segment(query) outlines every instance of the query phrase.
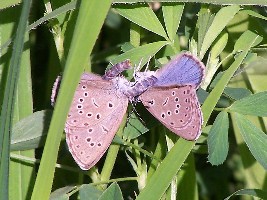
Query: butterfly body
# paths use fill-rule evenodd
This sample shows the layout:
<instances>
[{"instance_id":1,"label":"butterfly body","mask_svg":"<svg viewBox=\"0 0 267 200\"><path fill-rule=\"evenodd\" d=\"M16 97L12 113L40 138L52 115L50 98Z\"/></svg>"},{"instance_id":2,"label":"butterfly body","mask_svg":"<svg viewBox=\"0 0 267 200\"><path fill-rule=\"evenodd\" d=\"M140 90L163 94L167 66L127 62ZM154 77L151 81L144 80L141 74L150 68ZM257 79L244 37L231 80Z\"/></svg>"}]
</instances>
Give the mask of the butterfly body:
<instances>
[{"instance_id":1,"label":"butterfly body","mask_svg":"<svg viewBox=\"0 0 267 200\"><path fill-rule=\"evenodd\" d=\"M125 60L125 61L118 63L114 65L109 69L108 69L102 77L105 80L110 80L116 78L119 74L128 69L132 67L131 66L130 60Z\"/></svg>"}]
</instances>

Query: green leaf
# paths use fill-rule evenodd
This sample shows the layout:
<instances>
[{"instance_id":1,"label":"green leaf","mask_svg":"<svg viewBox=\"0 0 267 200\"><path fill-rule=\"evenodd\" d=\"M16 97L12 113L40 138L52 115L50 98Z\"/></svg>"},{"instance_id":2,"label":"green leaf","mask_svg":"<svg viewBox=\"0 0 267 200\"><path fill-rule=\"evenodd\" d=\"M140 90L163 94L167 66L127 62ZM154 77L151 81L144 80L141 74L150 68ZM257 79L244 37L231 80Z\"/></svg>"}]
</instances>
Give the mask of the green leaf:
<instances>
[{"instance_id":1,"label":"green leaf","mask_svg":"<svg viewBox=\"0 0 267 200\"><path fill-rule=\"evenodd\" d=\"M69 200L69 195L66 193L68 193L74 189L76 187L74 186L65 186L67 187L60 188L52 192L50 196L49 200Z\"/></svg>"},{"instance_id":2,"label":"green leaf","mask_svg":"<svg viewBox=\"0 0 267 200\"><path fill-rule=\"evenodd\" d=\"M228 200L235 195L249 195L247 196L257 197L261 199L267 199L267 192L262 190L256 189L243 189L239 190L235 192L223 200Z\"/></svg>"},{"instance_id":3,"label":"green leaf","mask_svg":"<svg viewBox=\"0 0 267 200\"><path fill-rule=\"evenodd\" d=\"M251 91L245 88L234 88L226 87L224 90L224 94L232 99L237 100L239 100L246 97L251 95L252 94Z\"/></svg>"},{"instance_id":4,"label":"green leaf","mask_svg":"<svg viewBox=\"0 0 267 200\"><path fill-rule=\"evenodd\" d=\"M217 37L222 31L226 26L233 18L239 10L241 8L237 5L233 5L231 6L223 7L216 15L206 34L204 39L202 45L200 52L200 58L202 59L204 56L206 52Z\"/></svg>"},{"instance_id":5,"label":"green leaf","mask_svg":"<svg viewBox=\"0 0 267 200\"><path fill-rule=\"evenodd\" d=\"M8 7L12 7L16 5L17 4L21 3L21 0L10 0L6 1L1 1L0 4L0 10Z\"/></svg>"},{"instance_id":6,"label":"green leaf","mask_svg":"<svg viewBox=\"0 0 267 200\"><path fill-rule=\"evenodd\" d=\"M169 43L165 41L160 41L158 42L157 42L146 44L136 48L134 48L118 56L111 60L110 59L110 63L118 63L123 61L127 59L130 59L132 65L135 66L139 65L140 63L140 66L144 66L149 60L152 56L153 56L163 47ZM127 73L128 73L130 78L132 78L133 72L133 68L132 70L128 70Z\"/></svg>"},{"instance_id":7,"label":"green leaf","mask_svg":"<svg viewBox=\"0 0 267 200\"><path fill-rule=\"evenodd\" d=\"M222 164L225 160L227 156L229 148L228 135L229 124L228 113L224 111L223 111L218 114L218 115L215 120L214 124L212 126L208 135L207 143L208 145L208 151L209 153L208 158L209 162L213 165L217 165Z\"/></svg>"},{"instance_id":8,"label":"green leaf","mask_svg":"<svg viewBox=\"0 0 267 200\"><path fill-rule=\"evenodd\" d=\"M123 132L123 137L126 139L132 139L136 138L141 135L148 131L149 129L140 121L140 117L135 114L131 114L130 117L127 122Z\"/></svg>"},{"instance_id":9,"label":"green leaf","mask_svg":"<svg viewBox=\"0 0 267 200\"><path fill-rule=\"evenodd\" d=\"M252 44L251 43L251 47L253 47L259 44L263 39L262 37L251 31L248 30L244 32L238 39L235 44L234 48L234 52L243 51L245 49L247 49L247 44L250 43L250 38L255 37L256 35L256 37Z\"/></svg>"},{"instance_id":10,"label":"green leaf","mask_svg":"<svg viewBox=\"0 0 267 200\"><path fill-rule=\"evenodd\" d=\"M228 40L228 33L224 31L216 38L216 39L213 44L211 50L210 54L210 58L211 60L217 58L221 53L224 49L227 44Z\"/></svg>"},{"instance_id":11,"label":"green leaf","mask_svg":"<svg viewBox=\"0 0 267 200\"><path fill-rule=\"evenodd\" d=\"M109 200L114 199L119 200L123 200L123 198L122 193L118 184L116 183L112 183L102 194L99 199L100 200Z\"/></svg>"},{"instance_id":12,"label":"green leaf","mask_svg":"<svg viewBox=\"0 0 267 200\"><path fill-rule=\"evenodd\" d=\"M82 185L79 191L80 196L80 200L94 200L99 199L100 195L101 197L102 191L99 190L95 187L89 184L85 184L83 185Z\"/></svg>"},{"instance_id":13,"label":"green leaf","mask_svg":"<svg viewBox=\"0 0 267 200\"><path fill-rule=\"evenodd\" d=\"M168 40L168 38L164 29L162 25L157 17L151 8L146 4L141 4L143 5L138 4L132 5L127 5L123 4L125 5L115 5L114 7L118 13L127 19L140 26L163 37L167 40Z\"/></svg>"},{"instance_id":14,"label":"green leaf","mask_svg":"<svg viewBox=\"0 0 267 200\"><path fill-rule=\"evenodd\" d=\"M50 110L41 110L43 111L38 111L16 123L12 132L11 139L11 149L12 151L17 150L21 150L34 149L39 147L43 145L47 134L50 122L52 115L52 111Z\"/></svg>"},{"instance_id":15,"label":"green leaf","mask_svg":"<svg viewBox=\"0 0 267 200\"><path fill-rule=\"evenodd\" d=\"M238 68L242 63L245 58L251 47L254 43L258 36L259 35L253 34L251 34L246 46L246 49L236 56L235 60L231 65L223 74L220 79L216 84L216 85L207 98L202 106L203 116L204 122L203 124L205 125L214 108L228 83Z\"/></svg>"},{"instance_id":16,"label":"green leaf","mask_svg":"<svg viewBox=\"0 0 267 200\"><path fill-rule=\"evenodd\" d=\"M181 138L175 143L175 144L169 152L165 158L151 177L145 188L142 190L136 200L158 199L160 199L170 184L173 178L177 173L185 161L188 155L195 144L195 142L191 141L187 141Z\"/></svg>"},{"instance_id":17,"label":"green leaf","mask_svg":"<svg viewBox=\"0 0 267 200\"><path fill-rule=\"evenodd\" d=\"M197 28L198 28L197 48L197 52L199 53L201 49L203 42L204 39L207 31L213 21L215 15L211 13L210 9L208 9L208 5L202 5L200 10L198 14Z\"/></svg>"},{"instance_id":18,"label":"green leaf","mask_svg":"<svg viewBox=\"0 0 267 200\"><path fill-rule=\"evenodd\" d=\"M243 115L237 113L233 113L234 119L233 121L236 123L244 140L248 147L250 151L257 161L267 170L267 136L263 131L259 129L252 123Z\"/></svg>"},{"instance_id":19,"label":"green leaf","mask_svg":"<svg viewBox=\"0 0 267 200\"><path fill-rule=\"evenodd\" d=\"M263 92L261 92L241 99L234 102L229 108L230 111L236 112L247 115L263 116L261 117L267 116L267 91Z\"/></svg>"},{"instance_id":20,"label":"green leaf","mask_svg":"<svg viewBox=\"0 0 267 200\"><path fill-rule=\"evenodd\" d=\"M184 4L171 2L173 3L164 3L162 6L163 15L166 29L170 40L174 42L175 37L180 23L182 14L183 14Z\"/></svg>"},{"instance_id":21,"label":"green leaf","mask_svg":"<svg viewBox=\"0 0 267 200\"><path fill-rule=\"evenodd\" d=\"M97 37L104 22L106 16L111 5L111 0L104 0L100 1L96 0L87 1L83 0L81 2L77 19L75 23L75 29L72 38L72 40L65 66L63 76L58 95L54 111L46 141L34 188L31 198L32 200L41 199L48 199L52 186L54 175L56 162L63 129L75 90L77 86L84 68L88 61L88 57L91 53L96 41ZM86 26L89 24L94 24L94 26Z\"/></svg>"},{"instance_id":22,"label":"green leaf","mask_svg":"<svg viewBox=\"0 0 267 200\"><path fill-rule=\"evenodd\" d=\"M10 133L12 130L12 122L14 116L15 100L17 93L17 87L21 65L21 60L24 46L24 42L27 24L28 19L30 11L31 4L31 0L24 0L23 3L21 13L18 24L18 26L15 30L15 38L14 43L12 49L12 54L10 62L7 62L7 66L9 64L6 69L7 71L7 79L5 85L4 93L3 102L1 106L0 127L0 186L1 184L0 191L0 199L10 199L8 194L9 190L8 186L9 182L9 165L10 143Z\"/></svg>"},{"instance_id":23,"label":"green leaf","mask_svg":"<svg viewBox=\"0 0 267 200\"><path fill-rule=\"evenodd\" d=\"M251 16L256 17L260 19L262 19L267 20L267 17L264 16L252 10L243 10L239 12L241 13L245 13Z\"/></svg>"}]
</instances>

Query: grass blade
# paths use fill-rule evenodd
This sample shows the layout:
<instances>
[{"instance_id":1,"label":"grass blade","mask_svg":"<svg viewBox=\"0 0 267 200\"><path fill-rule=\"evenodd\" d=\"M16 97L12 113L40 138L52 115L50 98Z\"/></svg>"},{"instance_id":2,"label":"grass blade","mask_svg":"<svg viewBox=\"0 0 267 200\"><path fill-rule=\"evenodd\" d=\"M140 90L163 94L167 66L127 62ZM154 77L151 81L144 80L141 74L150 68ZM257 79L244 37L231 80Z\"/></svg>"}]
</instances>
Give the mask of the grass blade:
<instances>
[{"instance_id":1,"label":"grass blade","mask_svg":"<svg viewBox=\"0 0 267 200\"><path fill-rule=\"evenodd\" d=\"M22 7L22 10L14 42L13 52L12 53L10 65L8 69L7 81L6 84L3 103L1 111L0 128L0 183L1 187L0 192L0 199L8 199L8 185L9 163L10 139L10 133L12 129L12 122L14 114L14 107L17 84L20 70L21 56L23 51L24 41L25 31L26 33L27 22L30 10L31 0L25 0Z\"/></svg>"},{"instance_id":2,"label":"grass blade","mask_svg":"<svg viewBox=\"0 0 267 200\"><path fill-rule=\"evenodd\" d=\"M75 89L80 79L80 77L87 62L101 28L112 2L108 0L104 1L92 0L90 1L82 0L81 3L75 28L73 37L67 59L64 73L53 115L48 134L42 158L33 193L31 198L34 200L37 199L48 199L51 191L57 156L62 133L69 108L71 104ZM87 25L91 23L91 27Z\"/></svg>"}]
</instances>

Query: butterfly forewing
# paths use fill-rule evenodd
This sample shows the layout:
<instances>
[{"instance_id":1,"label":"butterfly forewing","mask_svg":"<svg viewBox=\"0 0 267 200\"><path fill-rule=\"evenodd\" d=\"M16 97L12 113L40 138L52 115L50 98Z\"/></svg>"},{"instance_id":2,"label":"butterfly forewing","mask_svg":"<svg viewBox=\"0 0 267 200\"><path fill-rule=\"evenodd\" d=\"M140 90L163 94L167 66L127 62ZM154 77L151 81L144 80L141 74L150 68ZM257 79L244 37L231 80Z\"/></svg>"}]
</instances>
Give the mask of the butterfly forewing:
<instances>
[{"instance_id":1,"label":"butterfly forewing","mask_svg":"<svg viewBox=\"0 0 267 200\"><path fill-rule=\"evenodd\" d=\"M119 127L127 108L128 103L128 99L116 89L116 85L112 82L103 80L95 75L87 74L82 76L82 78L76 90L74 97L65 126L66 138L69 149L76 162L82 169L86 170L92 167L101 157L109 146L115 134Z\"/></svg>"}]
</instances>

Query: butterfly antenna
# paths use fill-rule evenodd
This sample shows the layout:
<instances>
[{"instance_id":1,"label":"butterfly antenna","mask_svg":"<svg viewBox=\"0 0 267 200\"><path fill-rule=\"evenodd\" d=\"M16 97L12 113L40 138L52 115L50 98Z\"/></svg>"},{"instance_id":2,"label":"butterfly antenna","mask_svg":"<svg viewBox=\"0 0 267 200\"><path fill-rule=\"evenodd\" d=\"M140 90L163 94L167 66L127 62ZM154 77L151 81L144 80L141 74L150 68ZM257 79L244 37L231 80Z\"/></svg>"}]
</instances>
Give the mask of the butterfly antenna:
<instances>
[{"instance_id":1,"label":"butterfly antenna","mask_svg":"<svg viewBox=\"0 0 267 200\"><path fill-rule=\"evenodd\" d=\"M149 57L146 67L145 72L148 71L149 66L152 56L149 56Z\"/></svg>"},{"instance_id":2,"label":"butterfly antenna","mask_svg":"<svg viewBox=\"0 0 267 200\"><path fill-rule=\"evenodd\" d=\"M139 72L141 68L141 64L142 64L143 59L142 57L139 63L135 68L134 66L134 77L137 77L137 72Z\"/></svg>"}]
</instances>

